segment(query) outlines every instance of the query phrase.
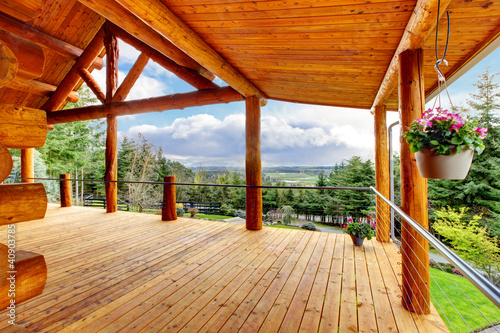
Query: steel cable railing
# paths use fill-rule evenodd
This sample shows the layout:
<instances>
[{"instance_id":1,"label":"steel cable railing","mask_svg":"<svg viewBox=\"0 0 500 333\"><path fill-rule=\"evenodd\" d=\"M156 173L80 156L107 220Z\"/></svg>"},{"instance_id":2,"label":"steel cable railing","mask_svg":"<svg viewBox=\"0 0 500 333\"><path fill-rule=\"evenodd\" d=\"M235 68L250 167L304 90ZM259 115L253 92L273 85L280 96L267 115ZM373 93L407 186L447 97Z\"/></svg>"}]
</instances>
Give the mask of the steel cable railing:
<instances>
[{"instance_id":1,"label":"steel cable railing","mask_svg":"<svg viewBox=\"0 0 500 333\"><path fill-rule=\"evenodd\" d=\"M397 239L396 230L400 235L403 230L414 238L411 244L417 244L427 251L414 237L408 228L414 230L430 244L445 258L451 263L478 289L500 309L500 290L491 282L443 244L428 231L406 214L392 202L383 196L374 187L338 187L270 186L266 185L258 186L230 184L176 183L145 181L115 181L84 179L64 179L68 181L89 182L108 182L138 184L190 186L224 187L243 188L282 189L317 190L329 191L342 190L365 191L374 191L377 205L387 205L391 209L379 209L376 217L377 223L377 229L381 227L389 231L394 242L407 242ZM417 290L422 294L430 292L433 304L437 306L448 325L453 331L457 332L451 320L443 310L440 303L431 291L430 286L426 286L426 290ZM473 329L440 285L427 268L430 277L439 290L445 297L471 332ZM427 267L427 264L418 259L418 263L410 260L407 253L400 251L401 257L408 260L402 260L402 266L409 262L412 266L404 266L405 269L419 271L415 265ZM486 316L457 284L446 274L449 280L491 326L495 326ZM428 317L417 316L413 315L413 320L419 322L421 328L431 327ZM417 286L419 281L427 280L419 274L409 277ZM28 178L35 180L47 180L60 181L60 178ZM417 302L416 312L425 312ZM400 223L391 223L393 216ZM439 263L437 265L441 271L446 272ZM430 308L431 304L425 302L425 306ZM402 227L400 229L394 226L398 224ZM412 296L416 296L413 290L411 290ZM440 326L441 331L445 329ZM395 213L391 217L391 212ZM409 244L404 244L410 248ZM435 317L435 322L439 322Z\"/></svg>"},{"instance_id":2,"label":"steel cable railing","mask_svg":"<svg viewBox=\"0 0 500 333\"><path fill-rule=\"evenodd\" d=\"M376 189L372 188L377 195L377 199L380 203L382 201L389 205L401 218L400 222L404 219L408 225L419 233L426 240L445 258L452 264L478 289L499 308L500 306L500 289L473 268L466 262L443 244L428 231L406 214L402 210L380 194ZM494 323L490 320L487 317L449 275L450 274L444 274L451 282L489 324L490 326L494 327ZM448 300L460 317L472 332L473 330L467 321L443 290L437 281L431 276L431 277L438 287ZM414 240L413 244L418 244L422 246L414 237L410 232L407 232ZM400 223L403 230L408 231L404 223ZM439 263L437 264L440 270L445 272ZM453 326L447 318L449 323L454 330Z\"/></svg>"}]
</instances>

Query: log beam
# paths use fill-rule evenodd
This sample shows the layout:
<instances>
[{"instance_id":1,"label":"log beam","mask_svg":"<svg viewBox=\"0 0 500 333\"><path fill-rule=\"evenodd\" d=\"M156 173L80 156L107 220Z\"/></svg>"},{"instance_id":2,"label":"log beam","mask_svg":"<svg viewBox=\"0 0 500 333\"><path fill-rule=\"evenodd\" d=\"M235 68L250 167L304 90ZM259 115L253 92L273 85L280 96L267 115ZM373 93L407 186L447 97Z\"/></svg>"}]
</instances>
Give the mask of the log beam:
<instances>
[{"instance_id":1,"label":"log beam","mask_svg":"<svg viewBox=\"0 0 500 333\"><path fill-rule=\"evenodd\" d=\"M106 205L107 213L112 213L117 211L117 130L117 117L113 115L107 115L106 149L105 156L105 179ZM106 103L112 103L118 84L118 59L119 57L118 42L106 23L105 32L104 43L106 51Z\"/></svg>"},{"instance_id":2,"label":"log beam","mask_svg":"<svg viewBox=\"0 0 500 333\"><path fill-rule=\"evenodd\" d=\"M403 306L409 311L420 314L430 314L430 301L429 248L427 241L421 236L403 220L402 225L402 243L401 247L402 257L402 298ZM399 72L399 102L401 131L410 127L411 122L416 118L420 118L425 106L423 60L423 49L403 51L399 58L400 65ZM414 154L410 152L409 145L401 136L401 151L400 155L401 175L401 209L423 227L428 229L427 180L421 177L417 167Z\"/></svg>"},{"instance_id":3,"label":"log beam","mask_svg":"<svg viewBox=\"0 0 500 333\"><path fill-rule=\"evenodd\" d=\"M28 41L38 44L45 49L59 54L73 60L77 60L83 52L83 50L73 45L60 40L24 24L10 18L0 13L0 29L22 38ZM103 68L103 59L98 57L94 61L92 65L94 68L99 70Z\"/></svg>"},{"instance_id":4,"label":"log beam","mask_svg":"<svg viewBox=\"0 0 500 333\"><path fill-rule=\"evenodd\" d=\"M80 75L77 72L79 68L89 68L90 66L103 50L103 44L104 32L102 28L101 28L82 54L77 60L63 80L61 82L56 90L42 107L42 109L51 112L60 109L70 92L74 90L80 79Z\"/></svg>"},{"instance_id":5,"label":"log beam","mask_svg":"<svg viewBox=\"0 0 500 333\"><path fill-rule=\"evenodd\" d=\"M12 82L15 78L17 74L19 64L18 63L17 58L10 48L6 45L0 41L0 87L6 86Z\"/></svg>"},{"instance_id":6,"label":"log beam","mask_svg":"<svg viewBox=\"0 0 500 333\"><path fill-rule=\"evenodd\" d=\"M105 96L101 89L99 85L95 80L88 69L84 68L80 68L76 70L80 76L91 90L99 101L102 103L105 103Z\"/></svg>"},{"instance_id":7,"label":"log beam","mask_svg":"<svg viewBox=\"0 0 500 333\"><path fill-rule=\"evenodd\" d=\"M419 0L417 3L403 35L388 68L372 105L372 110L376 106L384 105L397 85L398 81L399 55L406 50L415 50L422 47L430 34L436 28L436 18L438 5L440 2L440 18L452 0Z\"/></svg>"},{"instance_id":8,"label":"log beam","mask_svg":"<svg viewBox=\"0 0 500 333\"><path fill-rule=\"evenodd\" d=\"M15 79L11 83L7 85L7 89L8 88L21 91L26 92L40 96L46 97L50 97L54 91L58 88L56 86L39 81L35 80L26 81L22 81ZM67 97L66 101L74 103L78 102L79 98L79 92L71 91Z\"/></svg>"},{"instance_id":9,"label":"log beam","mask_svg":"<svg viewBox=\"0 0 500 333\"><path fill-rule=\"evenodd\" d=\"M6 147L2 144L0 142L0 184L9 176L12 171L13 166L13 162L12 157L10 153Z\"/></svg>"},{"instance_id":10,"label":"log beam","mask_svg":"<svg viewBox=\"0 0 500 333\"><path fill-rule=\"evenodd\" d=\"M141 53L140 55L130 70L120 86L118 88L112 99L112 102L121 102L125 100L128 95L147 64L149 60L149 58L145 53Z\"/></svg>"},{"instance_id":11,"label":"log beam","mask_svg":"<svg viewBox=\"0 0 500 333\"><path fill-rule=\"evenodd\" d=\"M245 168L246 174L246 185L261 186L262 184L260 129L260 100L257 96L246 97L246 128L245 132L246 140L246 164ZM263 209L262 202L262 188L246 188L246 228L249 230L258 230L262 229L262 213Z\"/></svg>"},{"instance_id":12,"label":"log beam","mask_svg":"<svg viewBox=\"0 0 500 333\"><path fill-rule=\"evenodd\" d=\"M375 160L376 182L376 187L379 192L387 198L390 198L390 185L389 162L388 142L386 120L386 106L377 106L375 109L374 128L375 138ZM390 242L390 210L388 205L384 201L377 197L376 208L377 236L377 240L381 242Z\"/></svg>"},{"instance_id":13,"label":"log beam","mask_svg":"<svg viewBox=\"0 0 500 333\"><path fill-rule=\"evenodd\" d=\"M243 101L244 99L240 94L230 87L221 87L223 88L202 90L188 93L182 93L146 99L123 102L118 102L101 105L70 109L47 114L47 120L48 124L55 124L86 120L104 118L109 114L116 116L120 116L156 112L161 112L169 110L184 109L189 107L193 107Z\"/></svg>"},{"instance_id":14,"label":"log beam","mask_svg":"<svg viewBox=\"0 0 500 333\"><path fill-rule=\"evenodd\" d=\"M5 309L11 305L11 300L15 300L15 306L22 302L38 295L42 294L46 283L47 275L47 266L43 255L38 254L13 248L8 248L5 244L0 244L0 258L2 258L0 265L0 308ZM15 275L15 295L9 296L9 290L12 289L10 283L9 275ZM8 254L12 254L12 252L16 253L13 265L14 268L10 267L7 260Z\"/></svg>"},{"instance_id":15,"label":"log beam","mask_svg":"<svg viewBox=\"0 0 500 333\"><path fill-rule=\"evenodd\" d=\"M17 59L18 65L16 76L19 80L26 81L38 78L43 74L45 58L43 49L39 45L18 37L10 33L0 30L0 42L10 49Z\"/></svg>"},{"instance_id":16,"label":"log beam","mask_svg":"<svg viewBox=\"0 0 500 333\"><path fill-rule=\"evenodd\" d=\"M22 184L4 184L0 185L0 225L4 225L9 224L40 219L44 218L47 207L47 196L43 184L39 183L33 183L31 184L26 183Z\"/></svg>"},{"instance_id":17,"label":"log beam","mask_svg":"<svg viewBox=\"0 0 500 333\"><path fill-rule=\"evenodd\" d=\"M211 89L219 87L210 80L201 75L197 72L189 68L179 65L148 45L139 40L115 25L110 24L110 27L115 35L126 43L132 46L143 53L144 53L164 68L194 87L198 89Z\"/></svg>"},{"instance_id":18,"label":"log beam","mask_svg":"<svg viewBox=\"0 0 500 333\"><path fill-rule=\"evenodd\" d=\"M9 104L0 104L0 142L8 148L19 149L42 147L45 143L47 132L47 126L46 113L41 110L23 107L19 107Z\"/></svg>"},{"instance_id":19,"label":"log beam","mask_svg":"<svg viewBox=\"0 0 500 333\"><path fill-rule=\"evenodd\" d=\"M139 2L134 0L115 0L130 12L151 25L162 35L200 64L216 75L229 85L246 97L253 96L257 96L263 99L267 99L267 96L257 88L232 66L198 35L191 29L159 0L144 0Z\"/></svg>"},{"instance_id":20,"label":"log beam","mask_svg":"<svg viewBox=\"0 0 500 333\"><path fill-rule=\"evenodd\" d=\"M192 69L209 79L212 80L216 77L204 68L194 60L180 50L167 39L161 35L137 17L125 9L120 5L114 1L86 0L80 0L78 1L88 7L100 15L142 41L182 66Z\"/></svg>"},{"instance_id":21,"label":"log beam","mask_svg":"<svg viewBox=\"0 0 500 333\"><path fill-rule=\"evenodd\" d=\"M27 148L21 150L21 182L24 183L34 183L34 179L24 179L27 178L34 178L34 148Z\"/></svg>"}]
</instances>

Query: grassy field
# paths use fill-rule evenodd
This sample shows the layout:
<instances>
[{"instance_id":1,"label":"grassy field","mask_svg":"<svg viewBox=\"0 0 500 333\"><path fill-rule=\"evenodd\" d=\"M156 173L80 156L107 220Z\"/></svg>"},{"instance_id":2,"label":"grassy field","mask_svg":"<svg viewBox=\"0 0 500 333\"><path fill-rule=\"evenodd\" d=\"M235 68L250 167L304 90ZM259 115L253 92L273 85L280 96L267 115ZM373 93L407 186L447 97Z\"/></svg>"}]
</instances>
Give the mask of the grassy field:
<instances>
[{"instance_id":1,"label":"grassy field","mask_svg":"<svg viewBox=\"0 0 500 333\"><path fill-rule=\"evenodd\" d=\"M204 219L217 220L221 220L233 218L233 216L228 216L212 214L207 214L197 213L196 216L197 217ZM189 217L190 217L190 215L189 213L185 213L184 216Z\"/></svg>"},{"instance_id":2,"label":"grassy field","mask_svg":"<svg viewBox=\"0 0 500 333\"><path fill-rule=\"evenodd\" d=\"M302 230L302 228L293 226L283 225L264 225L264 227L281 228L293 229L297 229Z\"/></svg>"},{"instance_id":3,"label":"grassy field","mask_svg":"<svg viewBox=\"0 0 500 333\"><path fill-rule=\"evenodd\" d=\"M487 326L489 323L471 303L467 298L468 297L476 306L492 323L496 323L500 322L500 310L490 301L474 286L465 278L457 275L445 273L440 270L430 268L431 280L431 300L441 316L450 331L460 333L473 331ZM455 282L463 291L467 297L457 288L453 282ZM460 314L457 313L457 309Z\"/></svg>"},{"instance_id":4,"label":"grassy field","mask_svg":"<svg viewBox=\"0 0 500 333\"><path fill-rule=\"evenodd\" d=\"M292 182L298 184L302 183L306 184L311 185L315 184L318 178L316 175L304 173L265 173L264 175L265 177L269 176L273 182L279 181Z\"/></svg>"}]
</instances>

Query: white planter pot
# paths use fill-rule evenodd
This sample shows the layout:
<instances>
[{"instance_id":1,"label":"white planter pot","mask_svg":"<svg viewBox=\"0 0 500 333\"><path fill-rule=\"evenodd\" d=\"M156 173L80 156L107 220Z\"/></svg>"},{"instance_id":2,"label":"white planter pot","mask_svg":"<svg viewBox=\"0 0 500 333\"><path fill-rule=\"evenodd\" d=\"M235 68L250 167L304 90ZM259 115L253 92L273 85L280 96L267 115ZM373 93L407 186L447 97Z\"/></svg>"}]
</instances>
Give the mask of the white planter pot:
<instances>
[{"instance_id":1,"label":"white planter pot","mask_svg":"<svg viewBox=\"0 0 500 333\"><path fill-rule=\"evenodd\" d=\"M474 153L474 150L470 149L464 149L459 153L457 155L455 147L450 147L451 155L436 155L428 148L416 153L415 155L418 168L420 173L423 178L442 179L465 179L469 171L472 161Z\"/></svg>"}]
</instances>

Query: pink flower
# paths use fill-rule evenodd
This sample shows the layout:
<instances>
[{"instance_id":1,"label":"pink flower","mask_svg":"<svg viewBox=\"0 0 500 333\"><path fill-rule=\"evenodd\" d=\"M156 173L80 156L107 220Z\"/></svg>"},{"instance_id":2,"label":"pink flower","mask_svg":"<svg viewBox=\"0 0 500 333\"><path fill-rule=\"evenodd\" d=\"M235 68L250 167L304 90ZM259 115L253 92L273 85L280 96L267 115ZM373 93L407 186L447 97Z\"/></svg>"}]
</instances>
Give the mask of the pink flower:
<instances>
[{"instance_id":1,"label":"pink flower","mask_svg":"<svg viewBox=\"0 0 500 333\"><path fill-rule=\"evenodd\" d=\"M475 132L480 134L481 139L482 139L486 138L488 130L488 128L481 128L479 127L475 129Z\"/></svg>"},{"instance_id":2,"label":"pink flower","mask_svg":"<svg viewBox=\"0 0 500 333\"><path fill-rule=\"evenodd\" d=\"M371 225L372 227L376 227L376 223L374 222L372 222Z\"/></svg>"},{"instance_id":3,"label":"pink flower","mask_svg":"<svg viewBox=\"0 0 500 333\"><path fill-rule=\"evenodd\" d=\"M430 120L426 119L416 119L416 122L421 126L432 126L432 122Z\"/></svg>"},{"instance_id":4,"label":"pink flower","mask_svg":"<svg viewBox=\"0 0 500 333\"><path fill-rule=\"evenodd\" d=\"M349 222L353 222L353 219L352 218L348 218L347 221Z\"/></svg>"},{"instance_id":5,"label":"pink flower","mask_svg":"<svg viewBox=\"0 0 500 333\"><path fill-rule=\"evenodd\" d=\"M347 225L344 224L343 227L345 230L347 227Z\"/></svg>"}]
</instances>

